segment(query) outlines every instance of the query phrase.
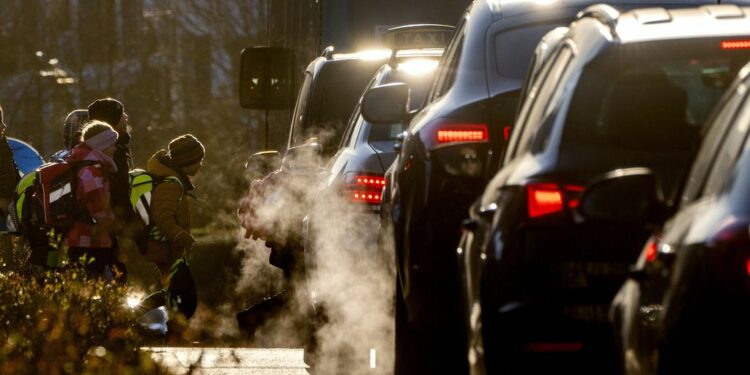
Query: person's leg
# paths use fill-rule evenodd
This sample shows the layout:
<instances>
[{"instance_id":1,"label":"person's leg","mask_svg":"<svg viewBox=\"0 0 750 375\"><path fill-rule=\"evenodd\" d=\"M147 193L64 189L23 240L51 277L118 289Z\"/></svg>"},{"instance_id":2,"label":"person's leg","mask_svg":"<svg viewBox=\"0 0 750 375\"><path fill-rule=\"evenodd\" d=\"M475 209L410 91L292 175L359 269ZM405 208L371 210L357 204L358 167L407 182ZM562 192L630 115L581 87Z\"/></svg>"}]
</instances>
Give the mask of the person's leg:
<instances>
[{"instance_id":1,"label":"person's leg","mask_svg":"<svg viewBox=\"0 0 750 375\"><path fill-rule=\"evenodd\" d=\"M109 267L115 281L120 284L125 284L127 281L127 269L125 264L120 259L120 244L119 239L115 237L112 242L112 247L108 260Z\"/></svg>"},{"instance_id":2,"label":"person's leg","mask_svg":"<svg viewBox=\"0 0 750 375\"><path fill-rule=\"evenodd\" d=\"M59 266L59 253L57 249L50 244L50 234L42 229L28 226L24 235L30 247L30 255L28 261L30 264L46 268L55 268Z\"/></svg>"},{"instance_id":3,"label":"person's leg","mask_svg":"<svg viewBox=\"0 0 750 375\"><path fill-rule=\"evenodd\" d=\"M70 248L68 252L71 264L76 265L83 268L90 277L95 278L103 278L111 280L114 280L114 276L111 272L110 266L112 262L112 253L111 248L90 248L77 247L73 248Z\"/></svg>"}]
</instances>

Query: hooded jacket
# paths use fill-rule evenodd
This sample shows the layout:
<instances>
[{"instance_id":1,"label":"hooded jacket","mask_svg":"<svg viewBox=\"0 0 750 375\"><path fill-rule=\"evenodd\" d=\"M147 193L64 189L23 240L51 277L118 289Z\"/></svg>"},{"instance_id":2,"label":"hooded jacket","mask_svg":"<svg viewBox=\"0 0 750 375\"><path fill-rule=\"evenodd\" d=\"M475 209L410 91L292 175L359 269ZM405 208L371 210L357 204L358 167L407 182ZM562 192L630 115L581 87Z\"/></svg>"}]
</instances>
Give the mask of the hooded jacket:
<instances>
[{"instance_id":1,"label":"hooded jacket","mask_svg":"<svg viewBox=\"0 0 750 375\"><path fill-rule=\"evenodd\" d=\"M195 189L190 179L176 168L172 166L165 150L159 150L148 160L147 171L153 175L161 177L174 176L180 179L182 186L175 182L166 181L156 185L152 193L151 204L151 215L157 228L165 237L168 241L164 242L149 239L147 252L171 250L176 256L192 245L196 241L190 233L190 208L188 200L188 192Z\"/></svg>"},{"instance_id":2,"label":"hooded jacket","mask_svg":"<svg viewBox=\"0 0 750 375\"><path fill-rule=\"evenodd\" d=\"M110 231L115 222L115 217L110 204L110 184L108 176L112 169L106 160L99 158L85 143L81 143L72 149L71 154L67 161L81 161L86 160L99 162L98 164L83 166L77 171L75 185L75 197L78 207L84 208L89 217L81 215L77 217L68 233L67 240L68 247L99 248L112 248L112 239ZM95 220L93 224L91 219Z\"/></svg>"},{"instance_id":3,"label":"hooded jacket","mask_svg":"<svg viewBox=\"0 0 750 375\"><path fill-rule=\"evenodd\" d=\"M5 136L1 136L0 139L0 198L11 199L14 195L17 179L18 181L18 173L13 158L13 154ZM8 207L2 207L0 210L5 211Z\"/></svg>"}]
</instances>

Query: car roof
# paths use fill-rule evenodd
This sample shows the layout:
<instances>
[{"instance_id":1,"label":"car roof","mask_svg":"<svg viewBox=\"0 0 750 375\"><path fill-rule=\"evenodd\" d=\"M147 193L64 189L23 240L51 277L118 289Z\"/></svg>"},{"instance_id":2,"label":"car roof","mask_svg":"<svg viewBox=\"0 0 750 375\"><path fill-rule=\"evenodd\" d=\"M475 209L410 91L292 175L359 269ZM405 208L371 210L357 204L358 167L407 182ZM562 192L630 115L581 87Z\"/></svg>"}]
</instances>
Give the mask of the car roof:
<instances>
[{"instance_id":1,"label":"car roof","mask_svg":"<svg viewBox=\"0 0 750 375\"><path fill-rule=\"evenodd\" d=\"M613 30L616 37L622 43L631 43L675 39L709 37L718 37L736 35L748 35L750 31L750 7L740 7L735 5L726 4L722 5L712 5L686 9L672 9L656 8L638 9L624 13L617 18L616 25Z\"/></svg>"},{"instance_id":2,"label":"car roof","mask_svg":"<svg viewBox=\"0 0 750 375\"><path fill-rule=\"evenodd\" d=\"M718 0L476 0L473 6L481 11L489 12L493 14L493 18L508 18L536 12L543 11L556 7L579 7L601 3L606 3L616 8L621 5L633 6L640 7L640 6L647 7L656 5L663 6L695 6L713 4L717 4Z\"/></svg>"}]
</instances>

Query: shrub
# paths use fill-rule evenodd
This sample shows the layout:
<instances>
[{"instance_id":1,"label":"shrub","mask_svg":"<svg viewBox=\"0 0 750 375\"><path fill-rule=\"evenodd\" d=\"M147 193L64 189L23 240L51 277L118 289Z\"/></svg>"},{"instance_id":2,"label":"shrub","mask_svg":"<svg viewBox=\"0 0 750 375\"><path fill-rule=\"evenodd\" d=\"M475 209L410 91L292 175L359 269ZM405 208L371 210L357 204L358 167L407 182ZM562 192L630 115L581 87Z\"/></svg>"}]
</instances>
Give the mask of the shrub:
<instances>
[{"instance_id":1,"label":"shrub","mask_svg":"<svg viewBox=\"0 0 750 375\"><path fill-rule=\"evenodd\" d=\"M0 374L157 374L166 372L152 361L147 353L143 353L139 349L143 340L135 326L135 313L125 305L126 287L87 278L84 272L74 267L60 272L27 271L23 274L8 272L0 274Z\"/></svg>"}]
</instances>

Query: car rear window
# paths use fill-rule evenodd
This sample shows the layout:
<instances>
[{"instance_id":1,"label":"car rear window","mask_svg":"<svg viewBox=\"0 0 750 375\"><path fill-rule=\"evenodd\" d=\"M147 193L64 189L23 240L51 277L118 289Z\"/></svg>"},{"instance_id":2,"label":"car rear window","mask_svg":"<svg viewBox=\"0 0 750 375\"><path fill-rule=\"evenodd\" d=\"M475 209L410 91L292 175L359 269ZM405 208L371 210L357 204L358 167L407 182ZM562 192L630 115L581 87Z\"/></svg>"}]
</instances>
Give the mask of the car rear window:
<instances>
[{"instance_id":1,"label":"car rear window","mask_svg":"<svg viewBox=\"0 0 750 375\"><path fill-rule=\"evenodd\" d=\"M495 35L494 44L497 70L500 75L507 78L523 79L528 70L532 55L537 45L543 36L548 32L557 27L566 25L559 23L549 23L547 24L540 24L503 31Z\"/></svg>"},{"instance_id":2,"label":"car rear window","mask_svg":"<svg viewBox=\"0 0 750 375\"><path fill-rule=\"evenodd\" d=\"M614 46L586 66L575 89L566 119L560 161L563 165L572 168L585 165L589 174L603 173L612 168L631 166L647 166L655 171L667 198L672 198L678 183L682 180L698 144L706 119L739 70L750 57L748 50L725 50L721 48L721 40L713 39L664 41Z\"/></svg>"},{"instance_id":3,"label":"car rear window","mask_svg":"<svg viewBox=\"0 0 750 375\"><path fill-rule=\"evenodd\" d=\"M307 104L304 120L299 126L294 129L292 145L300 144L312 137L316 137L323 146L323 154L332 154L336 149L345 129L346 123L357 102L369 81L381 63L376 61L345 60L338 62L328 63L321 70L315 82Z\"/></svg>"}]
</instances>

